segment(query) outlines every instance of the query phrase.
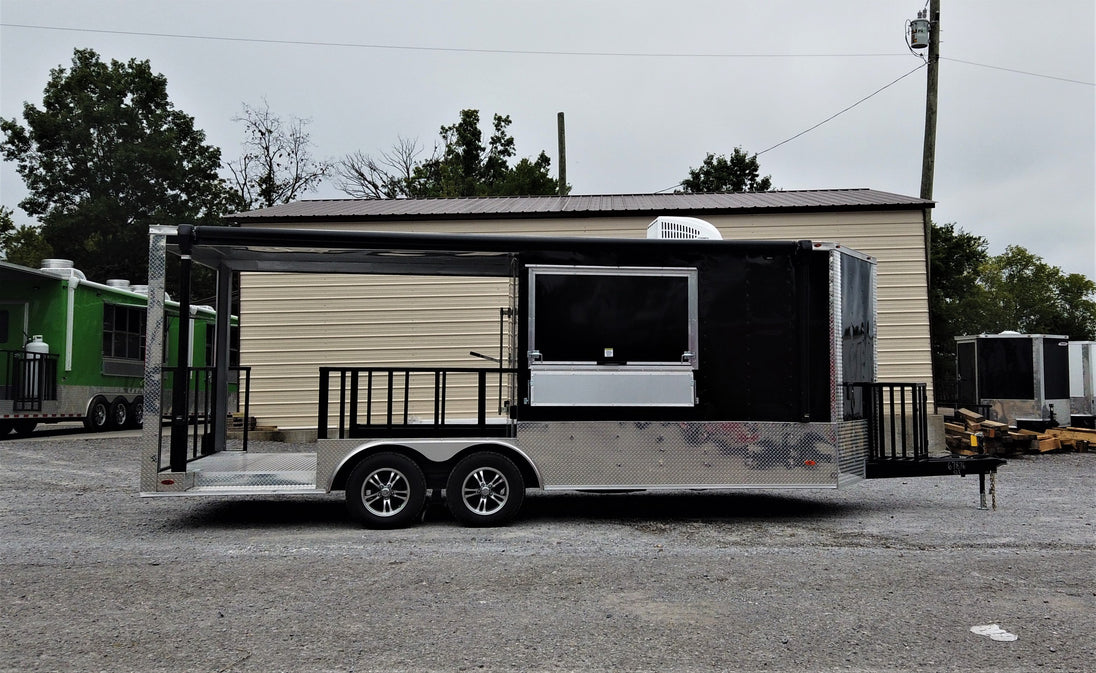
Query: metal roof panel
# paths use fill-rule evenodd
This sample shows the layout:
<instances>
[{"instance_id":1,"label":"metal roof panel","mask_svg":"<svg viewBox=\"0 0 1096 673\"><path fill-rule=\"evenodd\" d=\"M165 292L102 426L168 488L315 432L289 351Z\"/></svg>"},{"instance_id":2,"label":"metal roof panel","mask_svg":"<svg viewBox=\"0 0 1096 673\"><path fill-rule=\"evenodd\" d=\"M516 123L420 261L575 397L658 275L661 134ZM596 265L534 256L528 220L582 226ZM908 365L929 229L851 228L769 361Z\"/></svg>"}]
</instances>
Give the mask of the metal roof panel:
<instances>
[{"instance_id":1,"label":"metal roof panel","mask_svg":"<svg viewBox=\"0 0 1096 673\"><path fill-rule=\"evenodd\" d=\"M648 212L732 213L738 211L797 211L810 210L921 209L934 206L934 202L915 197L868 189L837 189L715 194L641 194L411 199L340 199L306 200L228 215L226 219L235 222L253 224L264 222L343 219L434 219L521 216L577 216L587 214L609 215Z\"/></svg>"}]
</instances>

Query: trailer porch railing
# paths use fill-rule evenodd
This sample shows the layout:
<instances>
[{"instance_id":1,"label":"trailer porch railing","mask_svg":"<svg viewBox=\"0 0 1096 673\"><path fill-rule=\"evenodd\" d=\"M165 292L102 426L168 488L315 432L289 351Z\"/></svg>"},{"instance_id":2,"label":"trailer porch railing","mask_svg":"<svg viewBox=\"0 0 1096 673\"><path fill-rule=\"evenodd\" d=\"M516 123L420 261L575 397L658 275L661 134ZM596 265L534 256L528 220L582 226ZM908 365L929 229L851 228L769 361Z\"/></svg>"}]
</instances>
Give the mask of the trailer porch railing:
<instances>
[{"instance_id":1,"label":"trailer porch railing","mask_svg":"<svg viewBox=\"0 0 1096 673\"><path fill-rule=\"evenodd\" d=\"M424 436L513 436L513 427L504 416L507 405L502 401L505 378L517 372L511 368L337 367L320 367L319 375L318 439L329 438L333 396L337 398L337 438ZM498 391L498 414L488 414L489 384ZM468 418L472 414L468 401L474 401L475 418Z\"/></svg>"},{"instance_id":2,"label":"trailer porch railing","mask_svg":"<svg viewBox=\"0 0 1096 673\"><path fill-rule=\"evenodd\" d=\"M866 465L866 477L870 479L922 477L979 474L980 507L986 510L986 475L995 473L1006 461L1000 457L986 455L968 456L929 456L927 412L927 385L923 383L852 383L846 385L847 411L851 418L862 418L867 420L869 428L869 458Z\"/></svg>"},{"instance_id":3,"label":"trailer porch railing","mask_svg":"<svg viewBox=\"0 0 1096 673\"><path fill-rule=\"evenodd\" d=\"M217 404L217 396L220 392L214 381L216 367L211 366L187 367L188 374L187 422L189 429L186 463L214 453L213 418ZM242 450L247 452L248 446L249 427L251 366L229 366L230 375L235 374L235 390L230 382L230 389L222 392L229 395L228 407L244 414L245 421L242 430ZM161 434L158 450L158 461L161 470L168 469L164 439ZM171 390L174 368L163 373L163 390ZM160 420L171 419L171 413L167 404L162 404ZM222 419L226 427L228 419ZM170 399L166 394L162 399Z\"/></svg>"},{"instance_id":4,"label":"trailer porch railing","mask_svg":"<svg viewBox=\"0 0 1096 673\"><path fill-rule=\"evenodd\" d=\"M26 352L21 350L5 350L2 398L13 402L13 412L41 412L43 401L54 401L58 399L57 369L59 356L55 354Z\"/></svg>"},{"instance_id":5,"label":"trailer porch railing","mask_svg":"<svg viewBox=\"0 0 1096 673\"><path fill-rule=\"evenodd\" d=\"M928 458L929 449L927 413L927 384L923 383L850 383L845 386L849 417L867 419L869 427L869 459L873 461L888 460L919 460Z\"/></svg>"}]
</instances>

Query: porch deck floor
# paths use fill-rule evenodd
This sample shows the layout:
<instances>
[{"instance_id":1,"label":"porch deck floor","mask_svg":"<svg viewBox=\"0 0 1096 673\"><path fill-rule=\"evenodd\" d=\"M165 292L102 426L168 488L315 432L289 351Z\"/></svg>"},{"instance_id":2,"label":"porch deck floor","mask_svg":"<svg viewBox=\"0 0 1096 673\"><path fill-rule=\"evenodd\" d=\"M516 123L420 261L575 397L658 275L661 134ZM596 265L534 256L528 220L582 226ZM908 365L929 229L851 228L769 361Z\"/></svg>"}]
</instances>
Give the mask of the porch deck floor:
<instances>
[{"instance_id":1,"label":"porch deck floor","mask_svg":"<svg viewBox=\"0 0 1096 673\"><path fill-rule=\"evenodd\" d=\"M295 493L323 491L316 486L316 453L257 453L237 451L224 451L190 462L187 471L195 473L195 484L191 491L205 491L255 493L291 492Z\"/></svg>"}]
</instances>

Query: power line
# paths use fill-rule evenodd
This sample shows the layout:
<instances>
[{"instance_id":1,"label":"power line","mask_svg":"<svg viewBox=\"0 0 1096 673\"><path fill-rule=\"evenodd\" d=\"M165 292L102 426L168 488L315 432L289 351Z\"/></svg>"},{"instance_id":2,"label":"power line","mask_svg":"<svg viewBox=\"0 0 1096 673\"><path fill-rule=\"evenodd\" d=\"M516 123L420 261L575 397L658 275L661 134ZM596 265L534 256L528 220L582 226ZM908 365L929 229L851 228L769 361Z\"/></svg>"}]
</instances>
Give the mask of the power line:
<instances>
[{"instance_id":1,"label":"power line","mask_svg":"<svg viewBox=\"0 0 1096 673\"><path fill-rule=\"evenodd\" d=\"M840 57L884 57L907 56L901 53L685 53L659 52L613 52L469 48L338 42L216 36L176 33L160 33L21 24L0 23L1 27L129 36L284 45L416 51L516 55L620 57L675 58L817 58Z\"/></svg>"},{"instance_id":2,"label":"power line","mask_svg":"<svg viewBox=\"0 0 1096 673\"><path fill-rule=\"evenodd\" d=\"M875 91L811 127L755 154L756 157L792 141L816 129L843 114L851 110L921 69L927 66L927 63L922 63L912 70L906 73ZM682 184L678 183L672 186L659 190L653 193L660 193L675 189Z\"/></svg>"},{"instance_id":3,"label":"power line","mask_svg":"<svg viewBox=\"0 0 1096 673\"><path fill-rule=\"evenodd\" d=\"M1090 86L1096 86L1096 83L1049 75L980 63L959 59L941 56L939 60L945 60L975 66L1003 71L1018 74L1059 81Z\"/></svg>"},{"instance_id":4,"label":"power line","mask_svg":"<svg viewBox=\"0 0 1096 673\"><path fill-rule=\"evenodd\" d=\"M821 126L856 107L878 94L887 89L926 66L928 64L922 63L912 70L899 77L891 82L847 107L805 130L787 139L756 153L756 155L760 155L794 140Z\"/></svg>"},{"instance_id":5,"label":"power line","mask_svg":"<svg viewBox=\"0 0 1096 673\"><path fill-rule=\"evenodd\" d=\"M200 35L180 33L164 33L50 26L26 24L0 23L0 27L144 37L282 45L438 52L516 55L667 58L701 58L724 59L747 58L863 58L907 56L900 52L886 53L684 53L662 52L614 52L470 48L316 41ZM974 66L999 70L1029 76L1096 87L1096 83L947 57L941 59Z\"/></svg>"}]
</instances>

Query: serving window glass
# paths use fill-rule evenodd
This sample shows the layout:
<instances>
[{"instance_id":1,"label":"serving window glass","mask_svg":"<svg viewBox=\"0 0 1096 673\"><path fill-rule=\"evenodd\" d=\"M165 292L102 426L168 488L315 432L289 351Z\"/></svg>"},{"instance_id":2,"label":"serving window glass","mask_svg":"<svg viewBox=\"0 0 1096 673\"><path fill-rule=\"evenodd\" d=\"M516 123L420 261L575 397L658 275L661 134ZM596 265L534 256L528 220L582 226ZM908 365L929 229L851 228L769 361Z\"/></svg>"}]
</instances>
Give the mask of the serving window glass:
<instances>
[{"instance_id":1,"label":"serving window glass","mask_svg":"<svg viewBox=\"0 0 1096 673\"><path fill-rule=\"evenodd\" d=\"M581 364L630 366L669 365L697 368L697 270L693 268L630 267L530 266L529 344L531 364L556 365Z\"/></svg>"}]
</instances>

